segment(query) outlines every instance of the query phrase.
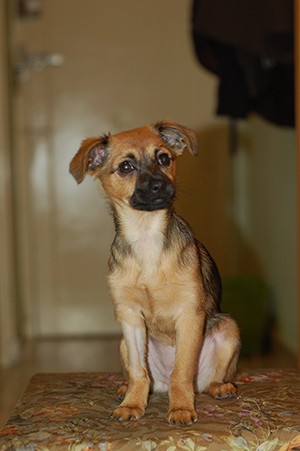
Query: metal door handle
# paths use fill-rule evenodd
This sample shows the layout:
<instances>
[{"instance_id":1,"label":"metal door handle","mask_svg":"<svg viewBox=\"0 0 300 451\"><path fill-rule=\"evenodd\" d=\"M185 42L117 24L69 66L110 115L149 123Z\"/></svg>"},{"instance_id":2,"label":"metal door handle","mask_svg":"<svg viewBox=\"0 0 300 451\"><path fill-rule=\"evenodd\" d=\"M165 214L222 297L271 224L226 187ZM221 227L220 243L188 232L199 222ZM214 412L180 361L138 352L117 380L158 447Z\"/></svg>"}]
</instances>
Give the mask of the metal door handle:
<instances>
[{"instance_id":1,"label":"metal door handle","mask_svg":"<svg viewBox=\"0 0 300 451\"><path fill-rule=\"evenodd\" d=\"M33 72L38 72L42 71L46 68L51 67L61 67L64 63L65 59L63 55L56 53L37 52L33 53L27 51L26 47L22 46L20 49L20 57L16 64L15 68L15 72L17 80L23 82L30 80L31 74Z\"/></svg>"}]
</instances>

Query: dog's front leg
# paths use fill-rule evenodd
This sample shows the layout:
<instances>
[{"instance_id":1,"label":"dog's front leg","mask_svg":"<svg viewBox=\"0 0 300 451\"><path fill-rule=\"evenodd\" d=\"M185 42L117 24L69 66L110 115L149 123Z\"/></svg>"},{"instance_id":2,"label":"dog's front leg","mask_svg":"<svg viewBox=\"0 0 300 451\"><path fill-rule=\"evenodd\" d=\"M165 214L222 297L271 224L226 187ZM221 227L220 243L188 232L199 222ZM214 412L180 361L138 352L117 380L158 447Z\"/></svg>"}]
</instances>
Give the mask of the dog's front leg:
<instances>
[{"instance_id":1,"label":"dog's front leg","mask_svg":"<svg viewBox=\"0 0 300 451\"><path fill-rule=\"evenodd\" d=\"M146 330L144 326L131 326L126 322L122 322L122 327L127 353L124 360L125 367L128 379L128 387L124 399L118 408L114 410L112 417L116 419L125 421L140 418L144 413L147 402L149 392L150 382L146 366Z\"/></svg>"},{"instance_id":2,"label":"dog's front leg","mask_svg":"<svg viewBox=\"0 0 300 451\"><path fill-rule=\"evenodd\" d=\"M194 407L194 379L201 348L203 336L204 316L186 311L178 318L176 326L176 353L175 366L170 378L169 397L169 405L168 420L171 424L188 425L197 421L197 414Z\"/></svg>"}]
</instances>

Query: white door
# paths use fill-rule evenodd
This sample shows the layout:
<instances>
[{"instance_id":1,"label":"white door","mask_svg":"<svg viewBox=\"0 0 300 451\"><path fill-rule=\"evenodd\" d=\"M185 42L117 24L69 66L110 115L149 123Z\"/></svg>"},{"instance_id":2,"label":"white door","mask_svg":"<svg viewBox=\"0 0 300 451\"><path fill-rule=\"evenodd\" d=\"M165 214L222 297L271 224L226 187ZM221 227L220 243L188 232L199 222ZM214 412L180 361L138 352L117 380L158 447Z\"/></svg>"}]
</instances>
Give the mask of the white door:
<instances>
[{"instance_id":1,"label":"white door","mask_svg":"<svg viewBox=\"0 0 300 451\"><path fill-rule=\"evenodd\" d=\"M190 34L190 2L179 0L85 0L43 0L41 17L31 20L18 17L18 11L12 11L12 56L15 63L21 62L19 79L14 88L14 115L15 119L14 168L16 187L16 212L18 236L19 296L22 300L21 320L25 334L34 336L63 335L111 334L120 331L114 319L112 304L106 285L107 261L114 228L102 192L91 179L78 186L68 172L69 162L84 137L134 127L164 118L172 118L194 128L211 120L213 88L214 82L208 74L201 72L193 56ZM43 67L46 57L53 54L59 54L48 64L64 63L59 67Z\"/></svg>"}]
</instances>

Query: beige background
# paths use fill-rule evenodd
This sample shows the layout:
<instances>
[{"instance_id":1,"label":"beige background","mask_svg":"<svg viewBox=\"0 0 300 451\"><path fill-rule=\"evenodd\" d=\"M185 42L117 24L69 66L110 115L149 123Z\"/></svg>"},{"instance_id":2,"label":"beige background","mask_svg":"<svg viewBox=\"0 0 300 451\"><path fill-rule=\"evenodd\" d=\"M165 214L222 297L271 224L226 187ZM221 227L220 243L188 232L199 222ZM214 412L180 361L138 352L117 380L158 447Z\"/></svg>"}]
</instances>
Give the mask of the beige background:
<instances>
[{"instance_id":1,"label":"beige background","mask_svg":"<svg viewBox=\"0 0 300 451\"><path fill-rule=\"evenodd\" d=\"M44 12L41 19L34 21L19 21L11 9L10 54L14 62L19 60L21 45L31 52L60 53L66 60L62 68L50 68L29 73L29 79L12 86L10 101L2 97L0 123L3 130L0 152L1 162L1 191L6 203L1 203L1 241L4 245L0 260L5 286L0 300L2 361L6 361L7 350L6 339L14 346L16 316L19 330L28 337L113 334L120 330L114 319L111 302L106 287L106 262L112 235L112 224L101 192L90 179L78 187L68 172L68 163L84 137L95 134L122 130L167 117L191 127L199 133L201 153L197 159L185 154L179 163L178 209L190 222L197 236L210 250L217 262L223 275L254 272L264 276L274 291L278 318L277 336L292 350L296 351L296 163L295 132L290 129L281 129L254 117L238 126L239 140L237 153L234 158L229 157L228 120L214 116L217 80L197 64L194 56L190 35L190 1L176 0L153 1L123 0L118 2L91 0L84 2L77 0L44 0ZM8 131L7 104L12 105L13 133ZM5 61L5 31L2 27L0 58ZM12 270L13 247L16 251L16 268ZM14 172L10 185L10 163ZM18 307L15 316L13 299ZM11 209L15 214L12 227ZM2 26L4 21L2 1Z\"/></svg>"}]
</instances>

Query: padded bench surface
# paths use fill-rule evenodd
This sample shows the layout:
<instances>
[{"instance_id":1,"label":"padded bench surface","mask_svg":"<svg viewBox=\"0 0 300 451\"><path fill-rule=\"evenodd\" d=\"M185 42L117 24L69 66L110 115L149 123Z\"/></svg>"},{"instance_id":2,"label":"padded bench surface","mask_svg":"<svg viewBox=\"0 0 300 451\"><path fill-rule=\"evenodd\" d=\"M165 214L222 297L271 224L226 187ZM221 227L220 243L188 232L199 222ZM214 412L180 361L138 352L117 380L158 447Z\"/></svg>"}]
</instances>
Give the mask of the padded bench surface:
<instances>
[{"instance_id":1,"label":"padded bench surface","mask_svg":"<svg viewBox=\"0 0 300 451\"><path fill-rule=\"evenodd\" d=\"M268 451L277 450L284 451L300 449L300 373L295 370L264 370L239 373L236 378L239 394L237 398L223 401L213 399L203 394L197 395L196 406L198 413L198 422L189 427L175 427L168 424L166 420L168 405L167 395L161 394L150 395L149 404L145 414L140 420L122 423L111 419L109 414L117 404L116 391L122 380L122 374L94 373L47 374L37 374L31 380L24 394L16 406L5 427L0 433L0 451L35 451L58 450L98 451L115 450L199 450L251 450Z\"/></svg>"}]
</instances>

